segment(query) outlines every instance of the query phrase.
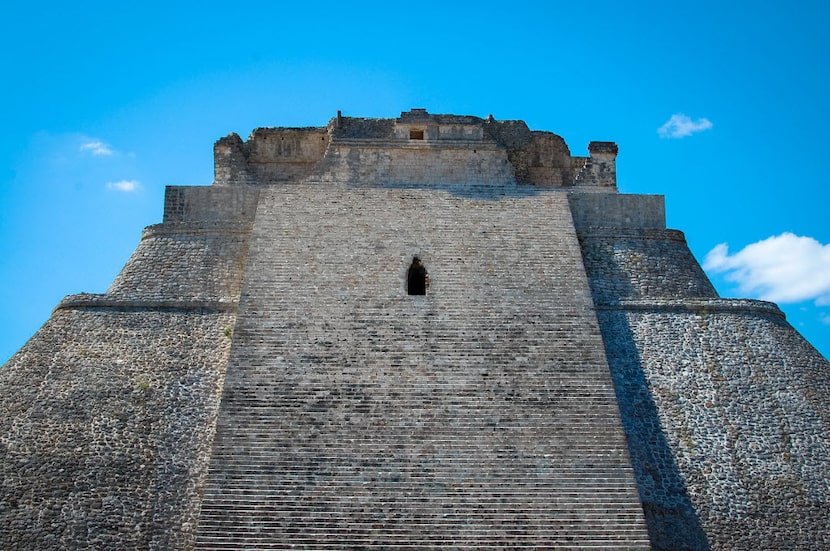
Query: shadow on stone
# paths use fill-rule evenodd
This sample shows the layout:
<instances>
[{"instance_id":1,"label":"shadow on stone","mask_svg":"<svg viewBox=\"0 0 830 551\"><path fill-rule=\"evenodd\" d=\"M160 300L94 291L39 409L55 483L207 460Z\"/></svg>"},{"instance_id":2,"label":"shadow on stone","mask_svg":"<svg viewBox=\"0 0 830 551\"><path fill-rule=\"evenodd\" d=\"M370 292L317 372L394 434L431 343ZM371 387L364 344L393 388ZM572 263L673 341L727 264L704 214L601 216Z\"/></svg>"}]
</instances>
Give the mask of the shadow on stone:
<instances>
[{"instance_id":1,"label":"shadow on stone","mask_svg":"<svg viewBox=\"0 0 830 551\"><path fill-rule=\"evenodd\" d=\"M641 359L635 344L624 311L600 311L598 316L634 470L653 549L663 551L708 551L710 546L690 498L683 478L673 458L673 453L662 428L657 410L640 363Z\"/></svg>"}]
</instances>

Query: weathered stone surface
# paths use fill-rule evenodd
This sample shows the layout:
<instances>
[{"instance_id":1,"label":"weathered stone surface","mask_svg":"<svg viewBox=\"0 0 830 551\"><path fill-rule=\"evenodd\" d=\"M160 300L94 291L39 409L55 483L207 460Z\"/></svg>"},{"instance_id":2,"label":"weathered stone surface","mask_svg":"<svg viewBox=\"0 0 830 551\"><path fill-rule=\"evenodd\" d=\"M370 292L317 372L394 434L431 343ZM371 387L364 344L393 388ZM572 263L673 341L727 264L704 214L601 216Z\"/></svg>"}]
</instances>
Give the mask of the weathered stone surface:
<instances>
[{"instance_id":1,"label":"weathered stone surface","mask_svg":"<svg viewBox=\"0 0 830 551\"><path fill-rule=\"evenodd\" d=\"M657 299L681 299L716 298L717 294L698 263L692 255L681 232L670 230L640 229L620 229L588 229L580 232L583 257L588 271L595 302L600 305L628 299L652 298Z\"/></svg>"},{"instance_id":2,"label":"weathered stone surface","mask_svg":"<svg viewBox=\"0 0 830 551\"><path fill-rule=\"evenodd\" d=\"M234 302L239 296L241 282L238 276L244 265L249 230L248 226L206 228L183 225L163 224L147 228L137 249L108 290L107 295L112 298L154 300L187 300L198 301L211 300Z\"/></svg>"},{"instance_id":3,"label":"weathered stone surface","mask_svg":"<svg viewBox=\"0 0 830 551\"><path fill-rule=\"evenodd\" d=\"M828 440L830 392L829 364L785 321L783 313L774 305L760 301L719 299L685 243L680 231L585 228L580 231L582 252L592 290L654 549L739 550L766 549L816 549L830 546L830 444Z\"/></svg>"},{"instance_id":4,"label":"weathered stone surface","mask_svg":"<svg viewBox=\"0 0 830 551\"><path fill-rule=\"evenodd\" d=\"M48 323L0 371L0 436L0 481L0 540L4 549L185 549L191 545L230 342L223 329L234 325L232 314L105 310L74 308L57 310Z\"/></svg>"},{"instance_id":5,"label":"weathered stone surface","mask_svg":"<svg viewBox=\"0 0 830 551\"><path fill-rule=\"evenodd\" d=\"M197 549L238 547L328 549L387 549L392 543L413 548L510 548L518 546L646 548L644 522L566 194L505 196L483 187L473 199L447 191L305 186L264 190L257 216L201 518ZM414 255L422 260L430 276L429 292L424 296L407 295L405 277Z\"/></svg>"},{"instance_id":6,"label":"weathered stone surface","mask_svg":"<svg viewBox=\"0 0 830 551\"><path fill-rule=\"evenodd\" d=\"M574 157L559 135L529 130L525 122L429 113L417 108L392 119L334 118L325 128L257 128L245 142L235 133L216 142L214 186L167 188L163 223L147 228L134 254L105 295L68 295L41 330L0 371L0 543L7 549L498 549L531 548L688 550L815 549L830 547L830 366L768 302L719 299L679 232L666 229L663 197L616 194L615 143L591 142L588 157ZM423 263L424 295L410 295L406 276L415 256Z\"/></svg>"},{"instance_id":7,"label":"weathered stone surface","mask_svg":"<svg viewBox=\"0 0 830 551\"><path fill-rule=\"evenodd\" d=\"M617 389L653 543L656 549L707 549L704 533L713 549L734 550L769 549L822 549L830 546L830 505L828 497L828 473L830 469L830 444L827 439L827 406L830 396L826 361L779 316L740 311L705 312L601 312L599 316Z\"/></svg>"},{"instance_id":8,"label":"weathered stone surface","mask_svg":"<svg viewBox=\"0 0 830 551\"><path fill-rule=\"evenodd\" d=\"M137 249L105 295L72 295L63 300L44 327L0 370L0 464L2 468L0 499L0 539L5 549L189 549L193 545L201 495L235 320L253 213L247 214L259 191L218 189L212 198L199 188L170 188L166 197L165 223L147 228Z\"/></svg>"}]
</instances>

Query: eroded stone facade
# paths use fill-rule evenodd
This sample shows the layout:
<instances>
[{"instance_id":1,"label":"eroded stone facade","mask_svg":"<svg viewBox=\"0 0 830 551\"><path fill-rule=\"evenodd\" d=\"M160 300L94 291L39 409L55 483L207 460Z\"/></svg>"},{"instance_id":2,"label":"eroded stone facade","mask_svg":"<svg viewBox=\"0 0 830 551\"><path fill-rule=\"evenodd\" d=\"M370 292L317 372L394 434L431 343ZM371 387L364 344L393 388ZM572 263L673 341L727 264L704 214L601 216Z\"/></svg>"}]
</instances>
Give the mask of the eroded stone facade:
<instances>
[{"instance_id":1,"label":"eroded stone facade","mask_svg":"<svg viewBox=\"0 0 830 551\"><path fill-rule=\"evenodd\" d=\"M133 256L105 294L67 296L41 330L0 371L0 540L6 549L513 549L519 547L577 549L817 549L830 547L829 365L768 302L720 299L677 230L666 230L663 197L617 194L614 143L591 142L586 157L573 156L561 136L530 130L523 121L434 114L415 108L392 120L336 116L323 128L257 128L245 142L235 133L216 142L214 186L167 188L163 223L147 228ZM410 295L406 274L417 258L424 271L425 294Z\"/></svg>"}]
</instances>

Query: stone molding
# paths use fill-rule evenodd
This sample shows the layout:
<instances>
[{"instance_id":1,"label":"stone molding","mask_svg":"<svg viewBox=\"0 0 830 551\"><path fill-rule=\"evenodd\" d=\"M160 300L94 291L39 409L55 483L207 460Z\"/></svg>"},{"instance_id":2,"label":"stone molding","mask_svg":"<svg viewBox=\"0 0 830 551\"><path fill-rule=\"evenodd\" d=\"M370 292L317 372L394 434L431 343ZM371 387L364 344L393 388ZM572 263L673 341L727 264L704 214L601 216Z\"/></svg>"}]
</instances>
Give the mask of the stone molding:
<instances>
[{"instance_id":1,"label":"stone molding","mask_svg":"<svg viewBox=\"0 0 830 551\"><path fill-rule=\"evenodd\" d=\"M705 314L719 313L765 315L786 319L784 312L774 303L760 300L746 299L716 299L696 300L692 299L676 300L624 300L605 303L597 303L595 307L596 311L624 311Z\"/></svg>"},{"instance_id":2,"label":"stone molding","mask_svg":"<svg viewBox=\"0 0 830 551\"><path fill-rule=\"evenodd\" d=\"M127 311L147 310L200 312L205 313L236 313L238 308L238 302L170 300L163 301L155 300L133 300L115 299L107 295L101 294L81 293L66 296L52 312L65 309L86 309L91 308Z\"/></svg>"},{"instance_id":3,"label":"stone molding","mask_svg":"<svg viewBox=\"0 0 830 551\"><path fill-rule=\"evenodd\" d=\"M656 240L666 240L675 241L681 243L686 243L685 235L682 231L673 229L640 228L598 227L582 227L578 228L577 233L580 238L604 238L627 239Z\"/></svg>"},{"instance_id":4,"label":"stone molding","mask_svg":"<svg viewBox=\"0 0 830 551\"><path fill-rule=\"evenodd\" d=\"M251 225L247 223L239 224L230 224L223 222L218 223L202 222L164 222L166 223L155 224L145 227L142 233L141 240L156 236L185 235L201 235L222 234L226 235L237 234L246 234L250 233Z\"/></svg>"}]
</instances>

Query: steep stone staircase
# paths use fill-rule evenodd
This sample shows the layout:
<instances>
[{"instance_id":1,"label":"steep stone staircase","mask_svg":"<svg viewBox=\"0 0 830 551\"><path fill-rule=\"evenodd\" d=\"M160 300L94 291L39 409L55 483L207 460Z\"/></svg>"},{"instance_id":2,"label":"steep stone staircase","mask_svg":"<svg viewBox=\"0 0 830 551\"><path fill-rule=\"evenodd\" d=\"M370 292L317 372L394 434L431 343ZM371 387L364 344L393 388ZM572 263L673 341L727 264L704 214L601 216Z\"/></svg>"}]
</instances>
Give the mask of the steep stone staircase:
<instances>
[{"instance_id":1,"label":"steep stone staircase","mask_svg":"<svg viewBox=\"0 0 830 551\"><path fill-rule=\"evenodd\" d=\"M648 549L648 540L597 323L566 196L562 193L498 195L493 189L436 191L297 185L265 190L259 205L198 530L197 549ZM406 271L415 255L422 259L430 278L426 296L409 296L406 291Z\"/></svg>"}]
</instances>

